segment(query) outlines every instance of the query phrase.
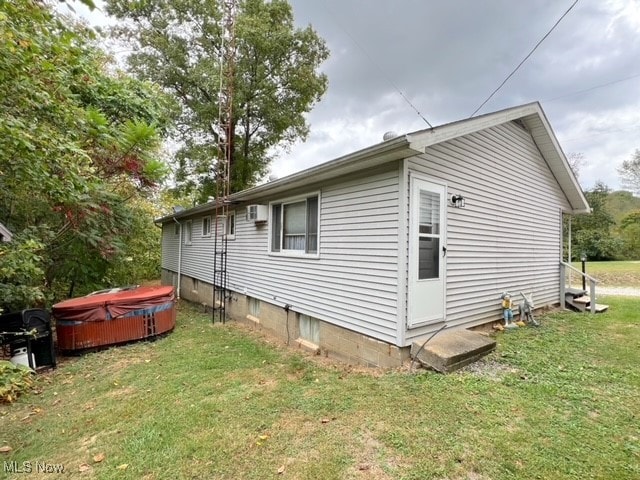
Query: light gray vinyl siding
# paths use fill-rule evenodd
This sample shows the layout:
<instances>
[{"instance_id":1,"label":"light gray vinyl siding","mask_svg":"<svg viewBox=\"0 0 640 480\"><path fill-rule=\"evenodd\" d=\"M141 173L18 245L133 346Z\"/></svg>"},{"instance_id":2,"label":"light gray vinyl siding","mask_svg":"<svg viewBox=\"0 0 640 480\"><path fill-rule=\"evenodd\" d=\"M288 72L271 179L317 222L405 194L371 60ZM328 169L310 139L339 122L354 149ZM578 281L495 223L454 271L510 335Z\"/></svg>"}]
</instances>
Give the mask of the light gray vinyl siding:
<instances>
[{"instance_id":1,"label":"light gray vinyl siding","mask_svg":"<svg viewBox=\"0 0 640 480\"><path fill-rule=\"evenodd\" d=\"M520 299L518 292L532 293L537 306L557 303L559 292L559 264L561 253L561 209L570 208L567 201L528 132L513 121L429 147L424 154L411 158L407 169L419 172L448 187L448 196L461 193L466 199L466 208L447 207L446 306L446 322L449 327L466 326L500 318L499 302L501 292L509 290L517 303ZM406 343L417 336L424 335L427 329L417 329L407 332ZM408 215L408 196L405 200L405 208Z\"/></svg>"},{"instance_id":2,"label":"light gray vinyl siding","mask_svg":"<svg viewBox=\"0 0 640 480\"><path fill-rule=\"evenodd\" d=\"M397 283L399 189L398 163L394 162L385 171L324 186L320 190L311 188L307 193L320 192L320 251L319 258L285 256L268 253L268 226L247 222L243 213L236 215L236 239L228 243L229 288L280 306L289 304L292 310L392 343L396 343L398 290ZM277 202L285 198L271 198L259 203Z\"/></svg>"},{"instance_id":3,"label":"light gray vinyl siding","mask_svg":"<svg viewBox=\"0 0 640 480\"><path fill-rule=\"evenodd\" d=\"M212 216L212 212L206 212L182 221L184 223L191 219L192 223L192 241L190 245L183 242L182 249L182 262L181 275L185 275L192 278L210 283L213 283L213 276L214 264L213 260L214 244L214 235L203 236L203 218Z\"/></svg>"},{"instance_id":4,"label":"light gray vinyl siding","mask_svg":"<svg viewBox=\"0 0 640 480\"><path fill-rule=\"evenodd\" d=\"M180 235L175 233L175 223L165 223L162 227L162 261L161 259L162 268L176 272L178 271L179 244L180 240Z\"/></svg>"}]
</instances>

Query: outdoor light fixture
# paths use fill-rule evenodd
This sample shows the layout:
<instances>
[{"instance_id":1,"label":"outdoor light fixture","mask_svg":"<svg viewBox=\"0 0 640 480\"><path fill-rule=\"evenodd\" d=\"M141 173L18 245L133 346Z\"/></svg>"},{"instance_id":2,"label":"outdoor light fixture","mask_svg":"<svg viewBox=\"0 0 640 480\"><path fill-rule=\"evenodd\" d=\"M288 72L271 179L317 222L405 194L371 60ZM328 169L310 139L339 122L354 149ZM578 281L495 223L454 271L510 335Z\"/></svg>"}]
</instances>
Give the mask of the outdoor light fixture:
<instances>
[{"instance_id":1,"label":"outdoor light fixture","mask_svg":"<svg viewBox=\"0 0 640 480\"><path fill-rule=\"evenodd\" d=\"M465 199L462 195L458 194L451 196L451 201L452 205L456 208L464 208L465 206Z\"/></svg>"}]
</instances>

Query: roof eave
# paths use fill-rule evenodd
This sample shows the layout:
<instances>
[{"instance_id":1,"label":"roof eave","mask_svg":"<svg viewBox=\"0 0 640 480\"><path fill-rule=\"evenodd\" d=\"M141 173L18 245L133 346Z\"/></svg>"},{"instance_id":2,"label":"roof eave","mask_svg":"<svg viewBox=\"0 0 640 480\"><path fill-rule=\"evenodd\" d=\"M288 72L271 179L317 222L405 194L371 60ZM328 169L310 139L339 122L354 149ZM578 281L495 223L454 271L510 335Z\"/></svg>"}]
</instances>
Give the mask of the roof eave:
<instances>
[{"instance_id":1,"label":"roof eave","mask_svg":"<svg viewBox=\"0 0 640 480\"><path fill-rule=\"evenodd\" d=\"M439 127L419 131L408 135L413 149L423 152L430 146L455 138L512 121L520 120L525 123L538 149L550 168L565 196L570 207L568 213L590 213L590 208L575 175L571 169L567 160L539 102L533 102L527 104L443 125Z\"/></svg>"},{"instance_id":2,"label":"roof eave","mask_svg":"<svg viewBox=\"0 0 640 480\"><path fill-rule=\"evenodd\" d=\"M538 149L552 171L558 183L562 189L570 205L570 209L568 213L575 214L590 213L591 209L574 172L571 168L567 159L544 112L539 104L536 103L536 116L543 126L542 130L536 128L526 117L522 119L529 129Z\"/></svg>"},{"instance_id":3,"label":"roof eave","mask_svg":"<svg viewBox=\"0 0 640 480\"><path fill-rule=\"evenodd\" d=\"M244 190L230 195L229 200L232 203L246 202L270 196L278 195L299 187L307 185L312 181L317 182L336 178L368 168L372 168L396 160L402 159L419 153L412 148L407 135L402 135L330 161L273 181ZM188 217L211 210L215 207L215 200L204 204L156 219L154 223L164 223Z\"/></svg>"}]
</instances>

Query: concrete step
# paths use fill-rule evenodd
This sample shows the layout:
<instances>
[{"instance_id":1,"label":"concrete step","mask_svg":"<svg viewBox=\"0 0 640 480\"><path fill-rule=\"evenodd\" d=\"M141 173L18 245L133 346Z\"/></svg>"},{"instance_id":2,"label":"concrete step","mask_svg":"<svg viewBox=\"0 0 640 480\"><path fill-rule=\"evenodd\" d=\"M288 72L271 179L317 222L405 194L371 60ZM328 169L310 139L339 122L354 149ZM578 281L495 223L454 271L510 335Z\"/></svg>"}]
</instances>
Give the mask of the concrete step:
<instances>
[{"instance_id":1,"label":"concrete step","mask_svg":"<svg viewBox=\"0 0 640 480\"><path fill-rule=\"evenodd\" d=\"M462 329L448 331L444 330L430 340L424 339L413 342L411 349L411 356L424 366L442 373L449 373L477 360L494 350L496 346L496 341L489 337L480 333Z\"/></svg>"}]
</instances>

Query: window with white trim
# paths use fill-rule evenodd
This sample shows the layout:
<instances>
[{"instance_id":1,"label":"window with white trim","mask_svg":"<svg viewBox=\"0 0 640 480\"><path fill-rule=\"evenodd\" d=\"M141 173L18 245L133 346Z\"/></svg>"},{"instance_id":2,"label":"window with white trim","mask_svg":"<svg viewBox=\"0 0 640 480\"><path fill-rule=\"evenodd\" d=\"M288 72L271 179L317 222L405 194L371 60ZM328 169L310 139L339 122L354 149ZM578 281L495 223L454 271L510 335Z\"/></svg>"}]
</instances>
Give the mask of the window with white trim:
<instances>
[{"instance_id":1,"label":"window with white trim","mask_svg":"<svg viewBox=\"0 0 640 480\"><path fill-rule=\"evenodd\" d=\"M229 212L226 221L226 233L228 237L228 239L232 240L235 239L235 212Z\"/></svg>"},{"instance_id":2,"label":"window with white trim","mask_svg":"<svg viewBox=\"0 0 640 480\"><path fill-rule=\"evenodd\" d=\"M207 216L202 218L202 235L203 237L207 237L211 235L211 216Z\"/></svg>"},{"instance_id":3,"label":"window with white trim","mask_svg":"<svg viewBox=\"0 0 640 480\"><path fill-rule=\"evenodd\" d=\"M306 198L298 199L286 202L271 204L271 252L286 252L308 254L318 254L319 206L319 198L317 194Z\"/></svg>"}]
</instances>

